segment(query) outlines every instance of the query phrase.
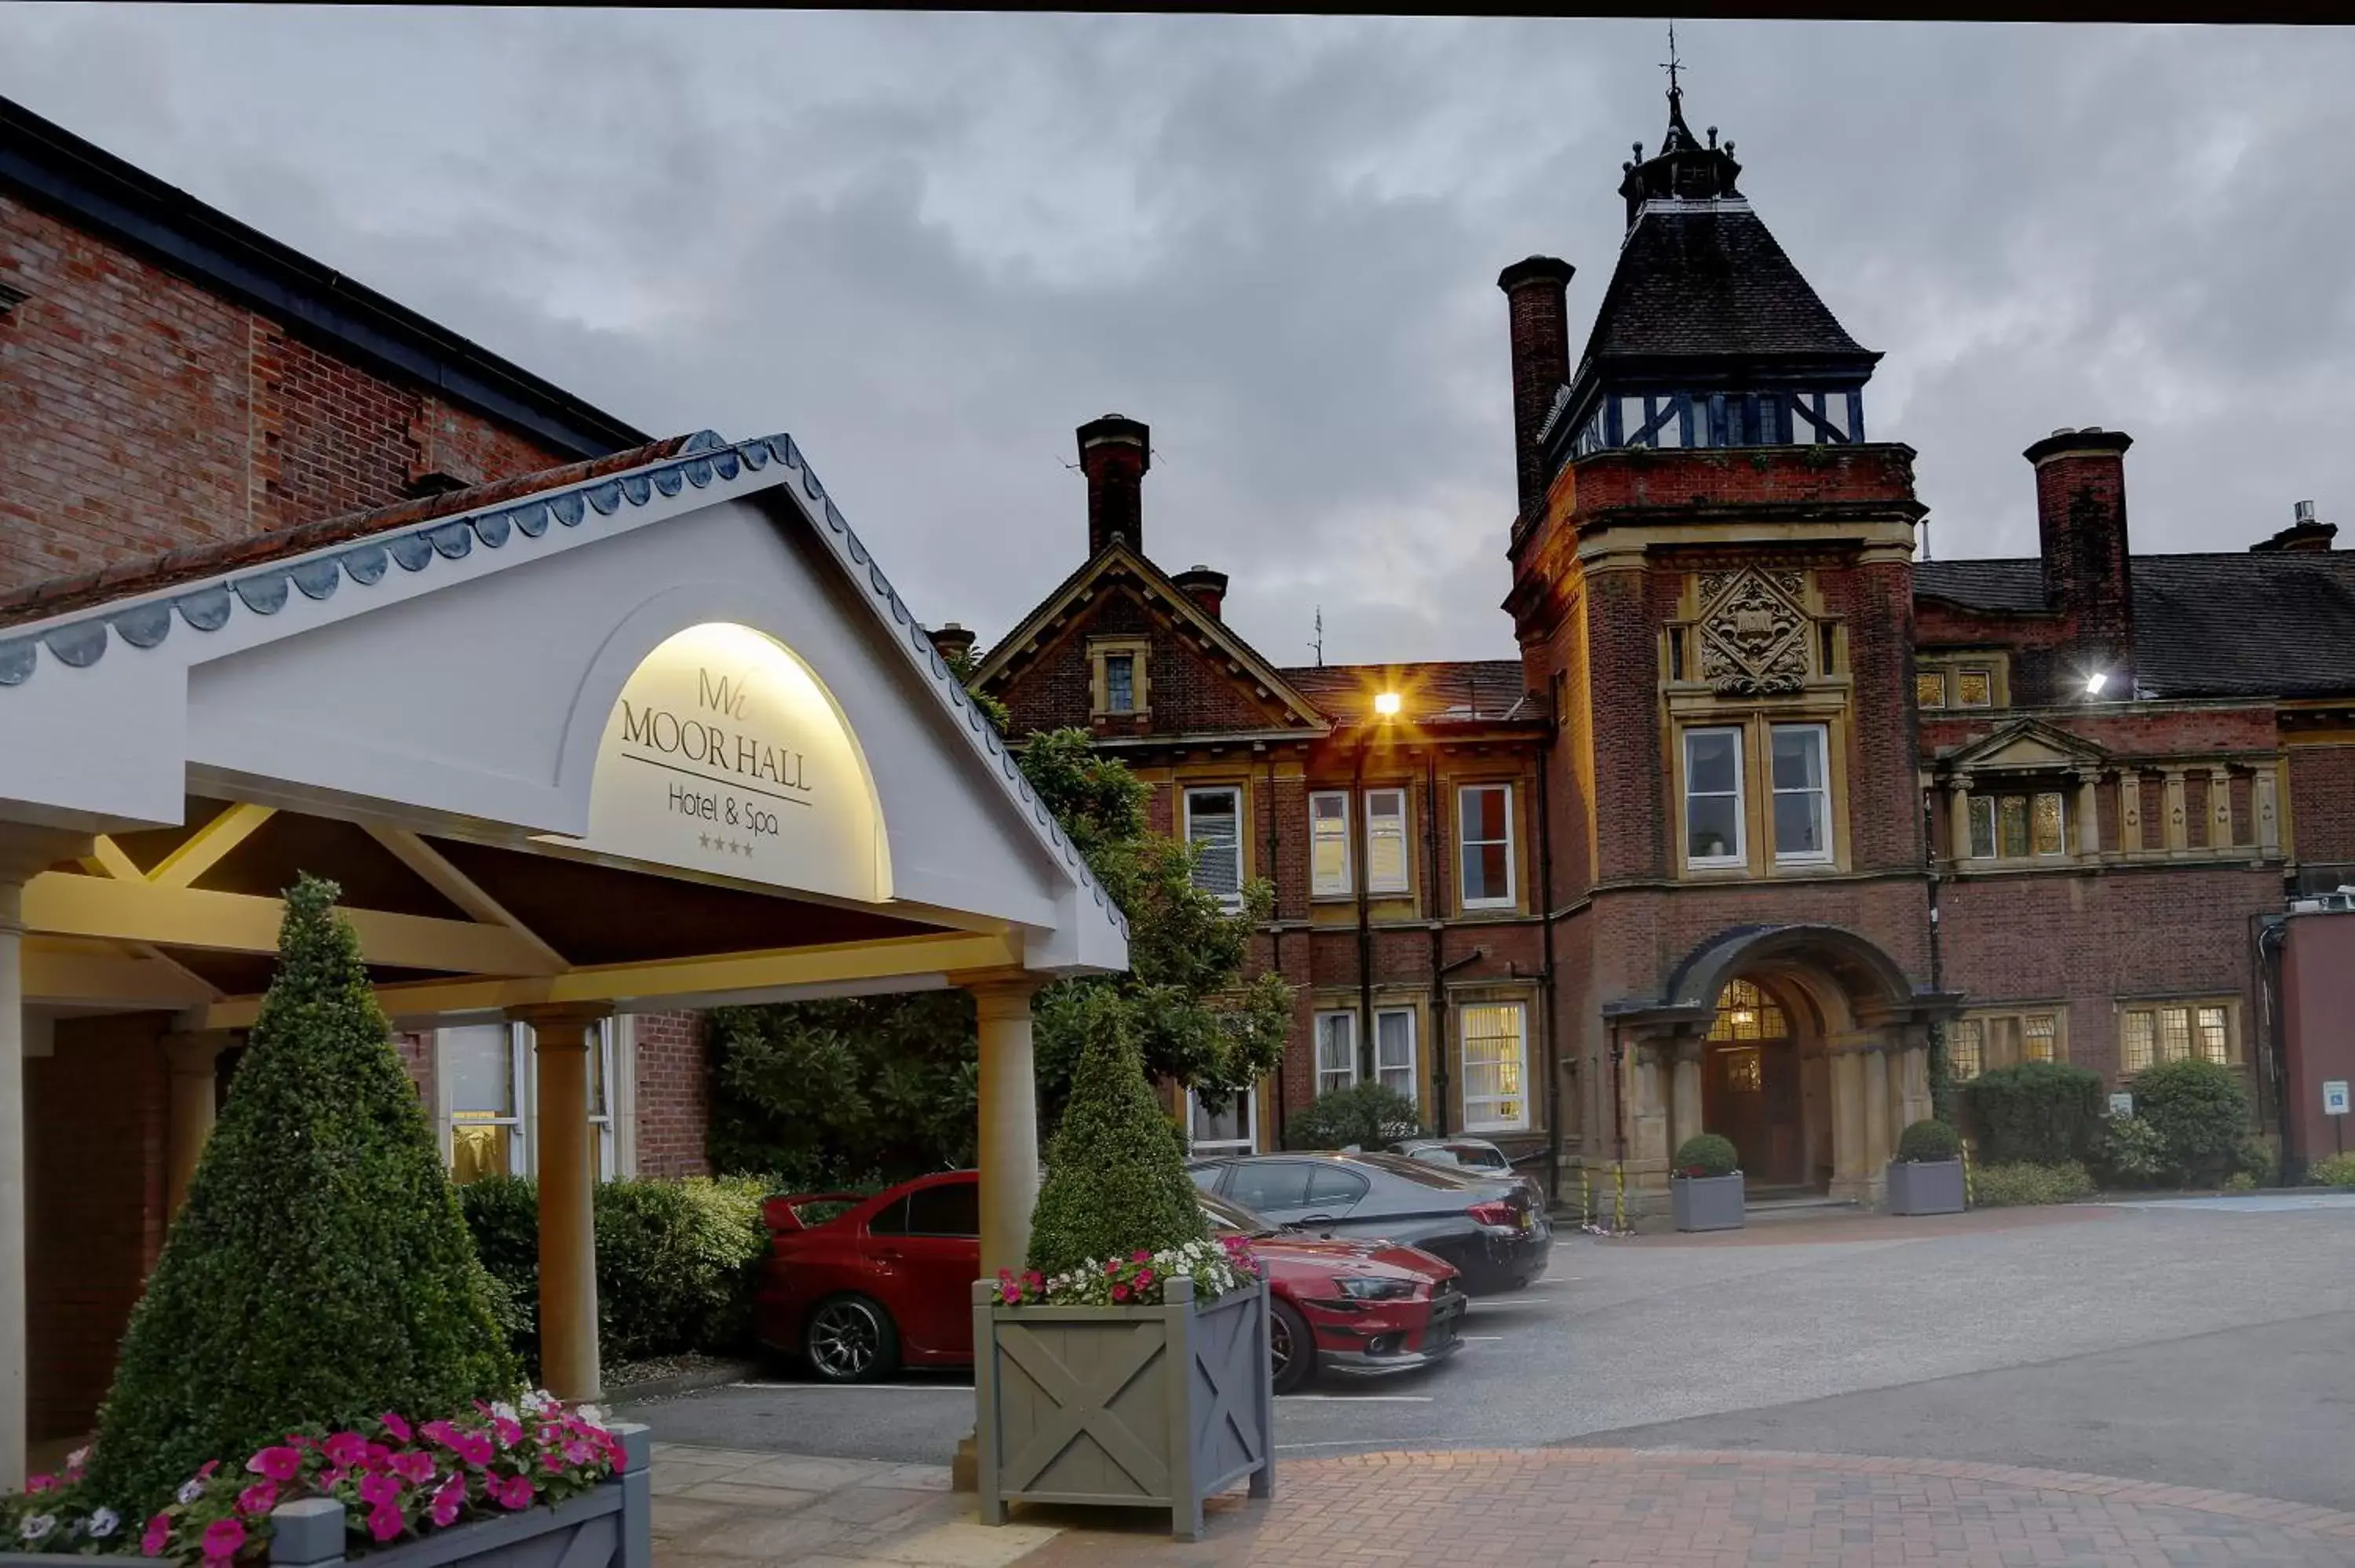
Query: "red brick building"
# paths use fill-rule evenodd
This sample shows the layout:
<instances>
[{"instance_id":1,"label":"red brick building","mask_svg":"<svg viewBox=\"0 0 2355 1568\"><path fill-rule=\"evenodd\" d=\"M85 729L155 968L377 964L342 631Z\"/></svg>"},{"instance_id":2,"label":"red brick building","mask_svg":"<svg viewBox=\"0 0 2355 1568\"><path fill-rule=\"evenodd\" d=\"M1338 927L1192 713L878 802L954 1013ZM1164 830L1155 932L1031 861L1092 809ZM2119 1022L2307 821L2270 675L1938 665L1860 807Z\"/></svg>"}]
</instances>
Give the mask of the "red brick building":
<instances>
[{"instance_id":1,"label":"red brick building","mask_svg":"<svg viewBox=\"0 0 2355 1568\"><path fill-rule=\"evenodd\" d=\"M1675 92L1663 143L1622 169L1628 232L1581 355L1571 357L1567 263L1536 256L1504 270L1519 507L1508 534L1516 661L1305 669L1274 666L1220 620L1224 574L1156 565L1186 557L1181 522L1143 525L1146 426L1114 415L1080 428L1089 524L1086 559L981 660L979 681L1028 729L1083 723L1155 784L1156 822L1205 844L1205 886L1270 877L1278 898L1258 953L1299 990L1295 1039L1245 1123L1197 1117L1197 1137L1273 1146L1276 1122L1327 1087L1378 1075L1416 1094L1428 1121L1572 1168L1624 1163L1637 1188L1658 1188L1675 1144L1705 1128L1734 1138L1753 1186L1871 1198L1900 1129L1929 1112L1934 1039L1961 1076L2025 1057L2075 1061L2120 1084L2150 1062L2201 1054L2244 1071L2270 1127L2280 1122L2274 969L2256 955L2288 892L2334 888L2354 870L2355 567L2303 505L2296 526L2236 553L2137 556L2127 539L2123 433L2059 430L2028 447L2041 525L2037 559L1919 561L1911 448L1870 439L1866 399L1877 355L1844 330L1741 194L1732 145L1691 134Z\"/></svg>"}]
</instances>

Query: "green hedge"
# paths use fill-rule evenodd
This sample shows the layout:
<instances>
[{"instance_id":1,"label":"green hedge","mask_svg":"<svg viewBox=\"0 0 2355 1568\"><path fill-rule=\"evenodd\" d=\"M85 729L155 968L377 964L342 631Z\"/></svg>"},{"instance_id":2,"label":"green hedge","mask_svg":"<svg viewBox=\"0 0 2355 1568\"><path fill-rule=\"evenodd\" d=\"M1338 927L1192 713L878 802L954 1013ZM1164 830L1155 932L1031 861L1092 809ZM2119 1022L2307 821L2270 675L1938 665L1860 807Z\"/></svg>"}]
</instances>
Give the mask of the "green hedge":
<instances>
[{"instance_id":1,"label":"green hedge","mask_svg":"<svg viewBox=\"0 0 2355 1568\"><path fill-rule=\"evenodd\" d=\"M759 1178L623 1179L599 1183L594 1193L601 1358L607 1365L679 1352L732 1353L749 1345L751 1298L769 1243L760 1207L773 1184ZM538 1246L536 1183L527 1178L493 1177L460 1189L461 1202L479 1255L500 1288L492 1305L515 1350L538 1374Z\"/></svg>"},{"instance_id":2,"label":"green hedge","mask_svg":"<svg viewBox=\"0 0 2355 1568\"><path fill-rule=\"evenodd\" d=\"M2049 1165L2089 1163L2095 1156L2106 1101L2103 1078L2088 1069L2051 1062L2029 1062L1986 1071L1964 1085L1965 1104L1981 1159L1989 1164L2028 1163Z\"/></svg>"},{"instance_id":3,"label":"green hedge","mask_svg":"<svg viewBox=\"0 0 2355 1568\"><path fill-rule=\"evenodd\" d=\"M2182 1183L2212 1187L2243 1165L2242 1150L2251 1132L2250 1101L2240 1074L2229 1066L2195 1057L2158 1064L2140 1072L2127 1085L2134 1097L2136 1117L2158 1132L2167 1175Z\"/></svg>"},{"instance_id":4,"label":"green hedge","mask_svg":"<svg viewBox=\"0 0 2355 1568\"><path fill-rule=\"evenodd\" d=\"M1418 1136L1422 1130L1416 1103L1379 1082L1368 1081L1321 1095L1309 1107L1291 1117L1284 1126L1284 1141L1288 1150L1337 1150L1352 1146L1379 1150L1392 1142Z\"/></svg>"},{"instance_id":5,"label":"green hedge","mask_svg":"<svg viewBox=\"0 0 2355 1568\"><path fill-rule=\"evenodd\" d=\"M1961 1146L1959 1135L1946 1123L1934 1119L1923 1119L1907 1126L1901 1134L1896 1158L1902 1162L1940 1162L1953 1160L1959 1156Z\"/></svg>"},{"instance_id":6,"label":"green hedge","mask_svg":"<svg viewBox=\"0 0 2355 1568\"><path fill-rule=\"evenodd\" d=\"M2071 1202L2092 1197L2097 1190L2084 1166L2073 1162L2051 1164L2018 1162L1983 1167L1974 1172L1972 1196L1977 1207L2026 1206Z\"/></svg>"}]
</instances>

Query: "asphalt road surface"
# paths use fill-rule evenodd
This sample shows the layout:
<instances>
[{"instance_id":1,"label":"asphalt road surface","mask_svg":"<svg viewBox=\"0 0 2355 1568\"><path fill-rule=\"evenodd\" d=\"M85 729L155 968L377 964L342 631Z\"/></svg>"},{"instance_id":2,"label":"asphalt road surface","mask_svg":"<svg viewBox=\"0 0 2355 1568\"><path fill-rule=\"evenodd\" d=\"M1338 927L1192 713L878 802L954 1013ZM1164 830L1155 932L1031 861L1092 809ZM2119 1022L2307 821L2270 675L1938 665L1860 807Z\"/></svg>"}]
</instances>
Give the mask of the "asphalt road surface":
<instances>
[{"instance_id":1,"label":"asphalt road surface","mask_svg":"<svg viewBox=\"0 0 2355 1568\"><path fill-rule=\"evenodd\" d=\"M1463 1352L1435 1371L1378 1382L1329 1382L1278 1403L1278 1451L1308 1457L1373 1448L1596 1446L1761 1448L1996 1461L2242 1490L2329 1506L2355 1507L2355 1470L2346 1453L2355 1425L2355 1194L1982 1212L1941 1221L1863 1218L1764 1224L1728 1235L1611 1240L1561 1234L1550 1275L1522 1293L1475 1303ZM969 1380L934 1375L876 1387L833 1388L785 1382L734 1386L623 1408L666 1440L834 1456L942 1463L972 1420Z\"/></svg>"}]
</instances>

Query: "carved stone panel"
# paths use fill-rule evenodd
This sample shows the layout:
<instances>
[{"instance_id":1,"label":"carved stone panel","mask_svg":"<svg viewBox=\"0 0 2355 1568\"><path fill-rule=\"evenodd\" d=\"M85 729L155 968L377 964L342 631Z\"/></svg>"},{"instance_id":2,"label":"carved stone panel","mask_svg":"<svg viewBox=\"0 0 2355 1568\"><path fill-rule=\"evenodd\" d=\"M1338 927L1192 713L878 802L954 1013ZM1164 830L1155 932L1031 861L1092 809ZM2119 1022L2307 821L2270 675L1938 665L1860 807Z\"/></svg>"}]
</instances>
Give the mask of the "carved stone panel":
<instances>
[{"instance_id":1,"label":"carved stone panel","mask_svg":"<svg viewBox=\"0 0 2355 1568\"><path fill-rule=\"evenodd\" d=\"M1700 574L1700 672L1703 680L1720 695L1751 695L1795 693L1802 689L1808 673L1810 619L1800 607L1805 583L1801 572L1746 569Z\"/></svg>"}]
</instances>

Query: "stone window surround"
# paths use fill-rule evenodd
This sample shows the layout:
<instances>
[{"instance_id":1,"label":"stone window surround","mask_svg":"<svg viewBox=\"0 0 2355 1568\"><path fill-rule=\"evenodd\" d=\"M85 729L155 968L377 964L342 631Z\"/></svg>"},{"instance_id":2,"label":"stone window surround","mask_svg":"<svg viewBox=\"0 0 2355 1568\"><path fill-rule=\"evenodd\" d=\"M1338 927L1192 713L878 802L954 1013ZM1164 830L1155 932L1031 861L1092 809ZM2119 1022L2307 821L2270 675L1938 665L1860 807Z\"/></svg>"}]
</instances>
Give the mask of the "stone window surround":
<instances>
[{"instance_id":1,"label":"stone window surround","mask_svg":"<svg viewBox=\"0 0 2355 1568\"><path fill-rule=\"evenodd\" d=\"M2190 1015L2188 1056L2201 1058L2197 1012L2203 1008L2222 1008L2225 1014L2225 1065L2237 1068L2245 1065L2246 1056L2241 1014L2243 999L2232 993L2195 992L2173 995L2119 998L2113 1002L2117 1055L2116 1081L2124 1085L2141 1066L2127 1064L2127 1015L2143 1012L2157 1014L2165 1010L2186 1010ZM2147 1066L2173 1059L2166 1054L2158 1020L2154 1016L2151 1062Z\"/></svg>"},{"instance_id":2,"label":"stone window surround","mask_svg":"<svg viewBox=\"0 0 2355 1568\"><path fill-rule=\"evenodd\" d=\"M1944 868L1950 874L2008 874L2119 862L2177 860L2263 861L2281 857L2280 800L2286 789L2281 756L2147 758L2130 756L2027 768L1966 768L1947 772L1934 783L1948 836ZM2059 854L1978 857L1969 854L1971 797L2057 790L2064 792L2064 852ZM2148 773L2162 777L2166 817L2159 844L2145 847L2140 779ZM2190 843L2184 779L2197 772L2209 779L2207 844ZM2242 842L2233 832L2232 779L2243 772L2250 777L2250 840ZM2100 803L2104 790L2115 790L2117 844L2103 843Z\"/></svg>"},{"instance_id":3,"label":"stone window surround","mask_svg":"<svg viewBox=\"0 0 2355 1568\"><path fill-rule=\"evenodd\" d=\"M1090 669L1090 711L1092 718L1149 717L1151 698L1149 672L1151 642L1147 636L1134 634L1089 637L1085 645ZM1107 656L1124 653L1132 656L1132 708L1115 711L1108 706Z\"/></svg>"},{"instance_id":4,"label":"stone window surround","mask_svg":"<svg viewBox=\"0 0 2355 1568\"><path fill-rule=\"evenodd\" d=\"M2007 651L1994 649L1917 651L1913 666L1917 677L1936 674L1945 683L1946 700L1935 708L1923 704L1922 712L1942 714L1977 714L2009 709L2011 705L2009 684L2009 656ZM1955 674L1964 669L1987 672L1990 682L1990 703L1984 706L1962 706L1956 699Z\"/></svg>"},{"instance_id":5,"label":"stone window surround","mask_svg":"<svg viewBox=\"0 0 2355 1568\"><path fill-rule=\"evenodd\" d=\"M2062 1000L2005 1002L1971 1008L1957 1015L1948 1025L1947 1043L1949 1064L1957 1083L1966 1082L1978 1074L1962 1075L1955 1054L1955 1025L1977 1022L1980 1028L1979 1072L1992 1065L2009 1065L2032 1059L2027 1054L2025 1022L2030 1017L2050 1017L2054 1024L2051 1061L2063 1064L2069 1060L2068 1004ZM2008 1021L2020 1024L2019 1053L2008 1063L1988 1062L1996 1023Z\"/></svg>"},{"instance_id":6,"label":"stone window surround","mask_svg":"<svg viewBox=\"0 0 2355 1568\"><path fill-rule=\"evenodd\" d=\"M1806 877L1848 870L1851 853L1847 787L1849 721L1845 690L1805 693L1788 698L1672 705L1669 753L1677 875L1691 882ZM1739 863L1692 864L1688 859L1687 731L1732 728L1741 733L1740 771L1742 847ZM1773 847L1772 730L1785 725L1821 726L1824 731L1830 853L1801 859L1779 857Z\"/></svg>"}]
</instances>

